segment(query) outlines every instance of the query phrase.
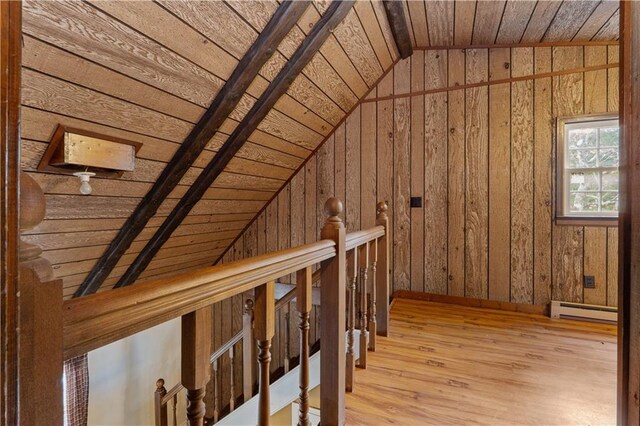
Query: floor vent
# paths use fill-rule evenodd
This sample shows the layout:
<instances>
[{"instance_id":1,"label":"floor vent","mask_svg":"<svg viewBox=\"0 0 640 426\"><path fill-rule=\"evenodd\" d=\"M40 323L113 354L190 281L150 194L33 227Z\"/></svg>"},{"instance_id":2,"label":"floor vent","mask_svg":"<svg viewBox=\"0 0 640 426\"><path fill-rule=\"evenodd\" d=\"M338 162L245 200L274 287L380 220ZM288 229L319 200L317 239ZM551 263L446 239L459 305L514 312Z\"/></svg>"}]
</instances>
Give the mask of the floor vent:
<instances>
[{"instance_id":1,"label":"floor vent","mask_svg":"<svg viewBox=\"0 0 640 426\"><path fill-rule=\"evenodd\" d=\"M613 307L593 305L555 301L551 301L551 318L555 318L578 319L612 323L617 323L617 308Z\"/></svg>"}]
</instances>

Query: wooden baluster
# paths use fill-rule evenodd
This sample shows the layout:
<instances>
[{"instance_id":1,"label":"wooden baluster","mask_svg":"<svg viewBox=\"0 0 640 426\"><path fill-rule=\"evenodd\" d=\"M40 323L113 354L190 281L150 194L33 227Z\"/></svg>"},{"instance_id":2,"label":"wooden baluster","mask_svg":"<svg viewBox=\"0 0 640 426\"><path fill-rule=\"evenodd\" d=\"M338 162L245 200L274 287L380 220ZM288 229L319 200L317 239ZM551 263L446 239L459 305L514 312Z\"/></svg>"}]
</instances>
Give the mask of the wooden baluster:
<instances>
[{"instance_id":1,"label":"wooden baluster","mask_svg":"<svg viewBox=\"0 0 640 426\"><path fill-rule=\"evenodd\" d=\"M308 393L309 379L309 318L312 307L312 271L311 266L297 272L297 285L296 292L297 302L296 302L299 315L300 343L300 375L299 380L300 394L299 413L298 426L307 426L311 424L308 416L309 410L309 397Z\"/></svg>"},{"instance_id":2,"label":"wooden baluster","mask_svg":"<svg viewBox=\"0 0 640 426\"><path fill-rule=\"evenodd\" d=\"M173 415L173 424L174 426L178 426L177 414L178 398L177 394L174 394L173 398L173 405L172 409Z\"/></svg>"},{"instance_id":3,"label":"wooden baluster","mask_svg":"<svg viewBox=\"0 0 640 426\"><path fill-rule=\"evenodd\" d=\"M234 379L235 381L234 374L234 348L233 346L229 349L230 369L230 399L229 403L230 407L230 412L234 410L235 402L235 386Z\"/></svg>"},{"instance_id":4,"label":"wooden baluster","mask_svg":"<svg viewBox=\"0 0 640 426\"><path fill-rule=\"evenodd\" d=\"M258 425L268 425L270 420L270 396L269 379L271 355L270 352L271 340L275 332L275 282L272 281L255 288L255 323L254 327L256 340L258 341L259 384L259 394Z\"/></svg>"},{"instance_id":5,"label":"wooden baluster","mask_svg":"<svg viewBox=\"0 0 640 426\"><path fill-rule=\"evenodd\" d=\"M220 413L219 401L220 397L219 380L219 359L215 359L213 363L213 382L214 380L213 388L214 392L213 399L214 403L213 412L214 423L218 421Z\"/></svg>"},{"instance_id":6,"label":"wooden baluster","mask_svg":"<svg viewBox=\"0 0 640 426\"><path fill-rule=\"evenodd\" d=\"M291 332L290 327L290 302L288 302L284 308L285 323L284 338L284 370L285 374L289 372L290 364L289 366L290 360L290 336Z\"/></svg>"},{"instance_id":7,"label":"wooden baluster","mask_svg":"<svg viewBox=\"0 0 640 426\"><path fill-rule=\"evenodd\" d=\"M321 410L321 417L320 421L322 425L343 425L345 421L345 386L346 344L345 340L346 320L346 259L345 230L344 225L339 217L343 210L342 202L335 198L330 198L325 204L324 209L328 217L324 226L321 231L321 239L326 240L331 240L335 242L336 255L332 258L321 262L321 290L322 312L320 321L321 327L321 384L320 388Z\"/></svg>"},{"instance_id":8,"label":"wooden baluster","mask_svg":"<svg viewBox=\"0 0 640 426\"><path fill-rule=\"evenodd\" d=\"M368 325L367 304L367 283L368 275L369 253L369 247L368 242L358 247L359 254L360 280L360 305L361 310L360 321L360 334L359 357L359 361L358 366L361 368L366 368L367 364L368 336L367 325Z\"/></svg>"},{"instance_id":9,"label":"wooden baluster","mask_svg":"<svg viewBox=\"0 0 640 426\"><path fill-rule=\"evenodd\" d=\"M156 381L156 389L154 394L155 422L155 426L168 426L168 422L167 409L166 404L162 404L162 399L167 393L165 386L164 388L165 381L161 378Z\"/></svg>"},{"instance_id":10,"label":"wooden baluster","mask_svg":"<svg viewBox=\"0 0 640 426\"><path fill-rule=\"evenodd\" d=\"M388 207L385 201L380 201L377 206L377 211L376 226L383 226L385 230L385 234L378 239L377 264L378 262L376 281L376 302L377 306L376 310L377 318L377 334L383 336L388 336L389 300L389 265L388 261L389 251L389 245L388 232L389 226L387 213Z\"/></svg>"},{"instance_id":11,"label":"wooden baluster","mask_svg":"<svg viewBox=\"0 0 640 426\"><path fill-rule=\"evenodd\" d=\"M19 424L31 425L52 424L63 424L63 390L62 386L63 368L63 311L62 280L53 280L53 270L48 260L40 256L43 250L36 246L21 240L19 248L19 361L18 365L19 395ZM20 219L21 231L32 229L43 220L45 213L45 200L43 192L35 180L25 173L21 173L20 198Z\"/></svg>"},{"instance_id":12,"label":"wooden baluster","mask_svg":"<svg viewBox=\"0 0 640 426\"><path fill-rule=\"evenodd\" d=\"M212 307L206 307L182 316L182 384L187 390L187 419L190 426L204 426L205 405L203 401L207 384L210 379L210 366L212 323Z\"/></svg>"},{"instance_id":13,"label":"wooden baluster","mask_svg":"<svg viewBox=\"0 0 640 426\"><path fill-rule=\"evenodd\" d=\"M355 372L354 334L356 319L356 285L358 273L357 272L357 250L353 249L347 253L347 279L349 280L348 299L348 324L347 339L346 360L345 381L346 383L345 388L348 393L353 391Z\"/></svg>"},{"instance_id":14,"label":"wooden baluster","mask_svg":"<svg viewBox=\"0 0 640 426\"><path fill-rule=\"evenodd\" d=\"M243 343L243 397L245 402L249 400L253 395L253 391L256 374L255 375L256 365L257 367L256 359L255 342L253 330L253 311L254 303L252 299L247 299L245 303L245 310L243 316L243 335L242 339Z\"/></svg>"},{"instance_id":15,"label":"wooden baluster","mask_svg":"<svg viewBox=\"0 0 640 426\"><path fill-rule=\"evenodd\" d=\"M375 351L376 345L377 326L376 295L377 262L378 252L378 240L370 242L371 268L371 281L370 304L369 329L369 350Z\"/></svg>"}]
</instances>

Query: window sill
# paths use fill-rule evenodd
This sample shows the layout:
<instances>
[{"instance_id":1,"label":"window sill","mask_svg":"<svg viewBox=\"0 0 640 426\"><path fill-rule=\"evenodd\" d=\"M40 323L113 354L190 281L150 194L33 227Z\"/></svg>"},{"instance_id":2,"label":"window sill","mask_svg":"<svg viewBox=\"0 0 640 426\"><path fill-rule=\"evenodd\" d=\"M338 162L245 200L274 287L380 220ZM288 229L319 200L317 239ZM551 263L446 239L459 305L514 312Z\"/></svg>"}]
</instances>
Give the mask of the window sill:
<instances>
[{"instance_id":1,"label":"window sill","mask_svg":"<svg viewBox=\"0 0 640 426\"><path fill-rule=\"evenodd\" d=\"M555 217L555 224L561 226L584 226L617 227L619 219L618 217Z\"/></svg>"}]
</instances>

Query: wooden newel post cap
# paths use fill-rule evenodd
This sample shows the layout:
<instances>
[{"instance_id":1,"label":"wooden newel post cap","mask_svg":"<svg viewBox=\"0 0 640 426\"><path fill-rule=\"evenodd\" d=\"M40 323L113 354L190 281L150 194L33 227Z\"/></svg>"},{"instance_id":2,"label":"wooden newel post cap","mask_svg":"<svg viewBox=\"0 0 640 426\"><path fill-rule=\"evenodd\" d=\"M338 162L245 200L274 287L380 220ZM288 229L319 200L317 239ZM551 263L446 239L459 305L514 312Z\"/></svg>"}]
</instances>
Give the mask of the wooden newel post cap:
<instances>
[{"instance_id":1,"label":"wooden newel post cap","mask_svg":"<svg viewBox=\"0 0 640 426\"><path fill-rule=\"evenodd\" d=\"M254 306L254 301L251 299L247 299L245 302L245 312L248 313L249 313L253 310Z\"/></svg>"},{"instance_id":2,"label":"wooden newel post cap","mask_svg":"<svg viewBox=\"0 0 640 426\"><path fill-rule=\"evenodd\" d=\"M21 172L20 199L20 225L22 231L32 229L38 225L44 220L46 207L44 193L36 181L27 173Z\"/></svg>"},{"instance_id":3,"label":"wooden newel post cap","mask_svg":"<svg viewBox=\"0 0 640 426\"><path fill-rule=\"evenodd\" d=\"M341 222L339 216L343 211L343 204L338 198L332 197L325 202L324 209L325 213L328 217L327 222Z\"/></svg>"},{"instance_id":4,"label":"wooden newel post cap","mask_svg":"<svg viewBox=\"0 0 640 426\"><path fill-rule=\"evenodd\" d=\"M377 214L380 215L387 212L388 208L386 201L380 201L377 205Z\"/></svg>"},{"instance_id":5,"label":"wooden newel post cap","mask_svg":"<svg viewBox=\"0 0 640 426\"><path fill-rule=\"evenodd\" d=\"M160 391L164 390L164 387L165 383L164 379L161 378L157 380L156 385L158 391Z\"/></svg>"}]
</instances>

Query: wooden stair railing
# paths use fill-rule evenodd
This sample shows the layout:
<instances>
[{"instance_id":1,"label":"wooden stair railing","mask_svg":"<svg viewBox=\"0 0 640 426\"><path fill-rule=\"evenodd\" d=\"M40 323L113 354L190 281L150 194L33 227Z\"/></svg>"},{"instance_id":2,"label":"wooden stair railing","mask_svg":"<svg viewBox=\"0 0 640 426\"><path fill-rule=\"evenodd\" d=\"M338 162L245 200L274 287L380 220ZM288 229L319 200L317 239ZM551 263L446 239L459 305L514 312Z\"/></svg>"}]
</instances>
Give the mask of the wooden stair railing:
<instances>
[{"instance_id":1,"label":"wooden stair railing","mask_svg":"<svg viewBox=\"0 0 640 426\"><path fill-rule=\"evenodd\" d=\"M325 205L327 220L321 232L321 241L230 263L145 282L136 285L65 301L62 306L62 327L42 335L38 346L48 348L45 365L50 369L40 377L55 377L58 384L48 387L48 399L62 402L62 360L72 358L178 317L182 317L182 366L181 383L187 394L187 417L189 425L203 425L205 410L203 399L206 386L210 379L211 345L211 305L218 302L254 289L254 332L258 345L260 411L258 417L258 424L269 424L269 378L270 346L274 331L275 300L273 296L276 279L295 273L300 278L296 287L300 322L301 358L300 401L308 401L308 316L312 290L312 266L320 264L320 291L323 304L320 326L320 338L322 350L320 377L321 424L334 425L344 424L346 348L346 254L347 250L366 254L372 244L377 246L377 266L374 285L369 286L366 272L372 265L360 262L360 328L372 327L362 319L375 317L379 334L386 334L388 313L388 244L386 236L386 205L380 204L377 227L347 235L341 219L342 203L336 199L329 199ZM52 297L40 305L32 324L52 318L46 329L54 328L59 316L55 301L63 299L58 283L52 287ZM300 424L306 424L308 403L300 405ZM61 329L63 333L62 344L56 343ZM160 397L174 396L173 390ZM52 359L61 361L52 367ZM376 308L376 300L384 302Z\"/></svg>"}]
</instances>

